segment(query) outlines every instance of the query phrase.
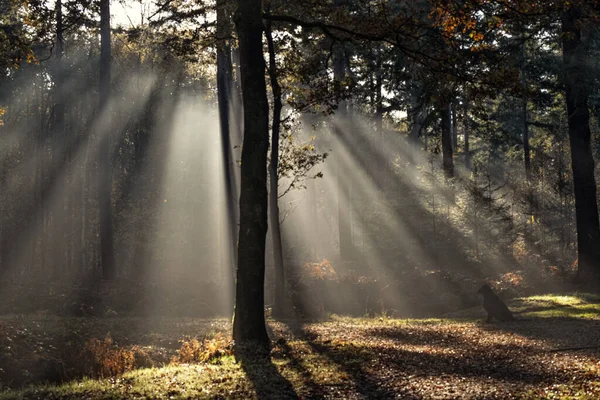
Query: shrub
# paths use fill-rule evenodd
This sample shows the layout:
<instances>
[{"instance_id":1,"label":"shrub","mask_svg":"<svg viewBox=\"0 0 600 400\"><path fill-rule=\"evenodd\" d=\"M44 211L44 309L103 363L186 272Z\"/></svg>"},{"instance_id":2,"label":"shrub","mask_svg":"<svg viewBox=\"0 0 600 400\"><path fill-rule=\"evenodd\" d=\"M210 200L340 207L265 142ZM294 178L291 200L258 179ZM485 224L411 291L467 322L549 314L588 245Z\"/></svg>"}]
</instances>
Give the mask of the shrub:
<instances>
[{"instance_id":1,"label":"shrub","mask_svg":"<svg viewBox=\"0 0 600 400\"><path fill-rule=\"evenodd\" d=\"M181 341L182 344L179 350L177 350L177 355L172 358L173 363L211 362L225 355L233 355L233 344L231 340L221 333L217 333L212 339L205 338L201 341L196 338L189 338Z\"/></svg>"},{"instance_id":2,"label":"shrub","mask_svg":"<svg viewBox=\"0 0 600 400\"><path fill-rule=\"evenodd\" d=\"M136 356L134 351L121 348L114 343L109 332L103 340L92 338L84 343L81 362L81 370L87 375L94 377L101 377L101 378L120 375L133 369L135 365Z\"/></svg>"}]
</instances>

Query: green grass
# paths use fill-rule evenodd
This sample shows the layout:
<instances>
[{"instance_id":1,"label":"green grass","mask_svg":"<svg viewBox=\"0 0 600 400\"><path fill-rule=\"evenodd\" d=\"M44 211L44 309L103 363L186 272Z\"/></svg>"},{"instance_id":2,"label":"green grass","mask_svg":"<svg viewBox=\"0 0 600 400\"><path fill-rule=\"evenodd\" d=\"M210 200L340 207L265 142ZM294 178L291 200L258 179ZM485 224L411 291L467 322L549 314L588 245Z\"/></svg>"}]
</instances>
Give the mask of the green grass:
<instances>
[{"instance_id":1,"label":"green grass","mask_svg":"<svg viewBox=\"0 0 600 400\"><path fill-rule=\"evenodd\" d=\"M68 333L76 332L80 341L93 337L102 338L109 330L117 345L127 348L142 346L153 349L149 356L161 355L153 368L139 368L118 376L94 379L84 377L56 385L37 382L25 388L0 390L0 399L186 399L231 398L235 399L308 397L313 398L401 397L440 398L452 397L468 391L484 399L498 392L515 394L519 397L534 399L600 398L600 367L598 350L550 352L552 349L600 343L600 295L572 293L543 295L514 299L507 302L522 321L487 324L481 322L485 314L479 307L450 314L445 318L419 319L395 319L383 314L372 318L352 318L334 315L322 322L288 324L268 320L274 345L269 359L236 363L231 355L215 356L206 362L185 364L170 362L182 339L194 335L200 338L213 337L219 333L229 334L231 325L224 320L115 318L109 319L68 319L53 317L12 316L0 318L0 327L22 342L21 353L34 348L33 343L41 343L48 348L47 357L57 357L49 350L62 347L61 340L72 340ZM23 368L32 367L21 359L17 358L14 365ZM35 349L30 360L40 358Z\"/></svg>"},{"instance_id":2,"label":"green grass","mask_svg":"<svg viewBox=\"0 0 600 400\"><path fill-rule=\"evenodd\" d=\"M600 318L600 295L588 293L574 293L570 294L550 294L538 295L514 299L505 301L511 310L516 314L517 318L567 318L590 319L596 319ZM479 306L445 314L447 321L454 321L484 319L486 315L485 311Z\"/></svg>"},{"instance_id":3,"label":"green grass","mask_svg":"<svg viewBox=\"0 0 600 400\"><path fill-rule=\"evenodd\" d=\"M53 399L62 398L124 399L135 398L149 398L162 399L185 398L209 398L219 394L225 395L235 388L239 391L246 385L246 391L250 392L250 388L241 368L231 360L224 360L220 365L200 364L169 366L136 370L126 373L120 377L96 380L92 379L85 379L56 386L50 385L36 386L18 391L6 392L0 395L0 399L39 398Z\"/></svg>"},{"instance_id":4,"label":"green grass","mask_svg":"<svg viewBox=\"0 0 600 400\"><path fill-rule=\"evenodd\" d=\"M570 295L560 294L552 294L532 296L525 298L516 299L510 303L512 309L519 313L522 317L535 318L570 318L593 319L600 318L600 295L585 293L575 293Z\"/></svg>"}]
</instances>

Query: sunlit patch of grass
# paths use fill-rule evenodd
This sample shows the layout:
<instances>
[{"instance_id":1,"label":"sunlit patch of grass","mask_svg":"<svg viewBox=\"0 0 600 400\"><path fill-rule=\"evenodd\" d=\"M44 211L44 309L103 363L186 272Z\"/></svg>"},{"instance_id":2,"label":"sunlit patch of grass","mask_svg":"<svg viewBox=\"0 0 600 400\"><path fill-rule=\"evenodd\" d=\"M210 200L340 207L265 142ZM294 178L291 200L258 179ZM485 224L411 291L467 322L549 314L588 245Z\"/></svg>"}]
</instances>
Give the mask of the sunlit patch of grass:
<instances>
[{"instance_id":1,"label":"sunlit patch of grass","mask_svg":"<svg viewBox=\"0 0 600 400\"><path fill-rule=\"evenodd\" d=\"M84 379L60 385L42 385L32 386L26 389L0 393L0 400L25 399L89 399L120 399L141 398L164 399L191 398L197 399L214 398L236 398L240 399L268 397L278 398L281 388L271 382L274 373L266 366L271 364L253 360L237 363L232 355L220 356L218 361L199 364L173 364L160 368L151 368L134 370L117 377L106 379ZM309 396L314 386L352 386L348 376L339 365L313 349L306 341L290 341L275 346L273 353L272 364L277 371L301 395ZM261 387L259 395L257 386Z\"/></svg>"},{"instance_id":2,"label":"sunlit patch of grass","mask_svg":"<svg viewBox=\"0 0 600 400\"><path fill-rule=\"evenodd\" d=\"M575 293L570 295L558 294L553 294L539 295L516 299L510 303L512 309L524 317L551 318L569 318L592 319L600 318L600 295L585 293Z\"/></svg>"},{"instance_id":3,"label":"sunlit patch of grass","mask_svg":"<svg viewBox=\"0 0 600 400\"><path fill-rule=\"evenodd\" d=\"M546 318L570 318L593 319L600 317L600 305L588 305L588 306L558 309L551 309L538 311L526 312L522 313L521 315L529 317Z\"/></svg>"},{"instance_id":4,"label":"sunlit patch of grass","mask_svg":"<svg viewBox=\"0 0 600 400\"><path fill-rule=\"evenodd\" d=\"M234 362L232 358L223 357L219 366L204 364L182 365L171 365L160 368L141 369L129 372L119 377L99 380L85 379L57 386L48 385L32 387L19 391L6 392L0 395L0 399L41 398L51 399L64 398L74 399L93 398L107 398L118 399L141 398L166 399L181 398L211 398L217 396L226 397L231 391L251 393L252 388L240 366Z\"/></svg>"},{"instance_id":5,"label":"sunlit patch of grass","mask_svg":"<svg viewBox=\"0 0 600 400\"><path fill-rule=\"evenodd\" d=\"M506 302L510 309L516 314L516 318L568 318L591 319L600 318L600 295L588 293L576 293L572 294L545 294L513 299ZM445 314L444 317L452 319L458 322L476 319L482 319L486 317L486 311L480 306L470 308Z\"/></svg>"},{"instance_id":6,"label":"sunlit patch of grass","mask_svg":"<svg viewBox=\"0 0 600 400\"><path fill-rule=\"evenodd\" d=\"M573 305L585 303L592 301L600 301L600 297L592 294L581 294L566 295L558 294L548 294L544 295L537 295L524 298L525 301L532 302L550 302L559 305Z\"/></svg>"}]
</instances>

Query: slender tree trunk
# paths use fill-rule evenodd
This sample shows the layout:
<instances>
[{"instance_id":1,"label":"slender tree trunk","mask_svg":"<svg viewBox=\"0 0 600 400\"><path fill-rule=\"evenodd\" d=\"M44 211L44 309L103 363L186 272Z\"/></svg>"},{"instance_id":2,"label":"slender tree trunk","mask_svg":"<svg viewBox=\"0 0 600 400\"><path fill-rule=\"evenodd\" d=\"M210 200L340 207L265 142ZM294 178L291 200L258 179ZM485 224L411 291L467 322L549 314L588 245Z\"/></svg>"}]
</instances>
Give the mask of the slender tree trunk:
<instances>
[{"instance_id":1,"label":"slender tree trunk","mask_svg":"<svg viewBox=\"0 0 600 400\"><path fill-rule=\"evenodd\" d=\"M585 68L589 61L582 41L579 20L581 16L581 11L577 6L572 6L562 14L562 30L563 58L569 133L574 186L577 230L578 260L578 280L598 283L600 275L600 232L594 172L594 160L591 152L588 102L589 94Z\"/></svg>"},{"instance_id":2,"label":"slender tree trunk","mask_svg":"<svg viewBox=\"0 0 600 400\"><path fill-rule=\"evenodd\" d=\"M111 37L110 30L110 0L100 0L101 24L101 40L99 106L99 117L104 119L101 124L104 128L100 131L99 146L98 186L100 253L100 259L102 267L102 277L106 280L113 280L116 275L116 270L113 237L112 204L112 170L110 150L111 138L111 120L108 106L110 91L110 81L111 75L110 66L111 48L110 41Z\"/></svg>"},{"instance_id":3,"label":"slender tree trunk","mask_svg":"<svg viewBox=\"0 0 600 400\"><path fill-rule=\"evenodd\" d=\"M269 338L266 331L264 313L265 245L267 229L267 157L269 137L268 108L262 42L263 26L261 0L238 0L238 8L235 19L239 42L242 91L244 116L244 134L242 150L239 241L238 248L238 263L236 287L236 300L233 327L233 336L238 350L242 350L244 343L253 343L262 348L269 348Z\"/></svg>"},{"instance_id":4,"label":"slender tree trunk","mask_svg":"<svg viewBox=\"0 0 600 400\"><path fill-rule=\"evenodd\" d=\"M443 96L440 105L441 110L442 141L443 163L444 174L446 178L451 178L454 176L453 155L451 131L451 124L450 103Z\"/></svg>"},{"instance_id":5,"label":"slender tree trunk","mask_svg":"<svg viewBox=\"0 0 600 400\"><path fill-rule=\"evenodd\" d=\"M468 99L465 99L464 112L464 120L463 124L464 134L464 149L465 157L465 167L469 170L471 169L471 165L470 142L470 127L469 120L470 122L469 112L470 104Z\"/></svg>"},{"instance_id":6,"label":"slender tree trunk","mask_svg":"<svg viewBox=\"0 0 600 400\"><path fill-rule=\"evenodd\" d=\"M376 78L375 85L376 115L375 113L376 128L377 132L380 136L380 141L383 147L383 106L382 102L383 98L382 92L383 80L381 46L379 46L376 51Z\"/></svg>"},{"instance_id":7,"label":"slender tree trunk","mask_svg":"<svg viewBox=\"0 0 600 400\"><path fill-rule=\"evenodd\" d=\"M375 92L375 118L376 132L379 137L376 143L378 144L374 147L379 150L375 157L374 163L375 162L377 174L381 173L386 169L387 161L384 157L385 152L384 149L385 143L384 143L383 120L383 95L382 91L383 83L382 58L382 49L380 45L376 50L376 63L375 67L376 69Z\"/></svg>"},{"instance_id":8,"label":"slender tree trunk","mask_svg":"<svg viewBox=\"0 0 600 400\"><path fill-rule=\"evenodd\" d=\"M62 0L57 0L55 5L56 11L56 58L54 79L58 89L55 93L55 132L59 134L63 133L64 127L65 111L64 98L64 94L62 90L64 72L62 64L63 50L63 27L62 4Z\"/></svg>"},{"instance_id":9,"label":"slender tree trunk","mask_svg":"<svg viewBox=\"0 0 600 400\"><path fill-rule=\"evenodd\" d=\"M69 151L69 139L66 134L65 127L65 94L63 89L65 72L62 61L63 53L63 29L62 0L57 0L55 5L56 15L56 54L54 79L56 87L54 93L54 118L53 143L58 143L61 139L63 143L63 161L67 172L65 175L65 187L69 188L69 182L72 172L68 165L70 162L71 155ZM56 268L57 277L60 277L70 266L70 250L72 247L72 242L70 229L73 218L70 208L71 193L68 189L65 194L63 210L65 217L63 221L57 222L62 224L63 236L63 245L64 249L62 259L60 263L61 271Z\"/></svg>"},{"instance_id":10,"label":"slender tree trunk","mask_svg":"<svg viewBox=\"0 0 600 400\"><path fill-rule=\"evenodd\" d=\"M451 103L451 113L452 137L453 153L457 153L458 145L458 138L457 111L458 107L457 102L456 100Z\"/></svg>"},{"instance_id":11,"label":"slender tree trunk","mask_svg":"<svg viewBox=\"0 0 600 400\"><path fill-rule=\"evenodd\" d=\"M286 305L285 274L280 224L279 217L278 194L278 177L279 143L280 126L282 107L282 98L281 88L278 81L277 67L275 57L275 49L271 29L271 23L267 20L265 28L265 32L269 53L269 74L273 97L273 113L271 143L271 156L269 168L270 186L269 198L270 208L271 232L272 236L275 278L275 301L273 307L273 317L285 317L287 309Z\"/></svg>"},{"instance_id":12,"label":"slender tree trunk","mask_svg":"<svg viewBox=\"0 0 600 400\"><path fill-rule=\"evenodd\" d=\"M237 256L236 247L237 243L236 192L236 184L234 176L229 114L232 85L232 64L230 39L232 35L231 18L228 8L228 0L217 0L217 84L221 142L226 202L225 218L227 226L226 250L222 253L231 272L231 283L235 283L235 267L237 263ZM232 303L230 308L234 308ZM234 295L232 292L232 300Z\"/></svg>"},{"instance_id":13,"label":"slender tree trunk","mask_svg":"<svg viewBox=\"0 0 600 400\"><path fill-rule=\"evenodd\" d=\"M532 178L531 173L531 164L530 149L528 125L528 119L527 106L528 102L526 68L526 44L524 39L522 44L521 65L521 84L523 93L522 106L523 132L523 139L524 161L526 177L527 181L530 182Z\"/></svg>"},{"instance_id":14,"label":"slender tree trunk","mask_svg":"<svg viewBox=\"0 0 600 400\"><path fill-rule=\"evenodd\" d=\"M352 259L352 245L351 214L350 203L348 186L345 178L343 177L342 158L338 156L337 169L338 209L338 226L340 249L340 256L343 261L348 261ZM335 46L333 58L334 82L341 84L346 75L344 48L339 44ZM347 105L346 101L341 101L338 106L335 127L335 134L339 137L345 134L343 125L348 117Z\"/></svg>"}]
</instances>

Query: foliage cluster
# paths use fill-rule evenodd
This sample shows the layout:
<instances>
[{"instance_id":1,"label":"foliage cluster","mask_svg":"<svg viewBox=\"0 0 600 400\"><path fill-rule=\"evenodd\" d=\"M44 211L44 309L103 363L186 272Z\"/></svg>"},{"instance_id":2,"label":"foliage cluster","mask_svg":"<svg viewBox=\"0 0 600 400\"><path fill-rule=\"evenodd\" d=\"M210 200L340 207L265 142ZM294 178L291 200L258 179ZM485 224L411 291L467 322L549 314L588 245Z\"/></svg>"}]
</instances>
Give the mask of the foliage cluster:
<instances>
[{"instance_id":1,"label":"foliage cluster","mask_svg":"<svg viewBox=\"0 0 600 400\"><path fill-rule=\"evenodd\" d=\"M221 356L233 355L233 344L231 338L219 332L210 338L205 337L201 341L194 337L181 340L181 346L177 351L177 355L172 358L172 363L193 363L216 362Z\"/></svg>"},{"instance_id":2,"label":"foliage cluster","mask_svg":"<svg viewBox=\"0 0 600 400\"><path fill-rule=\"evenodd\" d=\"M86 341L81 352L81 364L77 369L87 376L96 377L101 377L99 378L121 375L126 372L132 370L135 366L135 362L136 358L133 350L125 349L118 346L112 339L109 332L103 340L92 338Z\"/></svg>"}]
</instances>

